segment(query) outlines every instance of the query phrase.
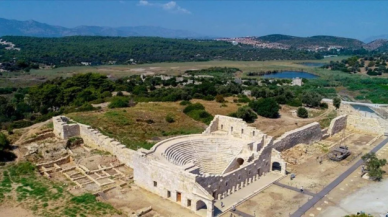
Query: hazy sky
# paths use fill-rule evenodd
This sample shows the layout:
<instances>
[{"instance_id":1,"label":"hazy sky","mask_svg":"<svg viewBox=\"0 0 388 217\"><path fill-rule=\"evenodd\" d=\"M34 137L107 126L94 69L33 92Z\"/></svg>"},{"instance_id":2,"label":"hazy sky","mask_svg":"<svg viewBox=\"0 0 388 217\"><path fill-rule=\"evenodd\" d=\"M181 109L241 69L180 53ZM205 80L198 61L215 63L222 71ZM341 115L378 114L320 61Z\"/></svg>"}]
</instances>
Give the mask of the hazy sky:
<instances>
[{"instance_id":1,"label":"hazy sky","mask_svg":"<svg viewBox=\"0 0 388 217\"><path fill-rule=\"evenodd\" d=\"M144 25L189 30L206 35L217 36L258 36L279 33L300 36L323 35L332 35L364 39L370 36L388 34L388 1L320 1L316 0L310 1L268 1L196 0L167 1L129 0L115 1L111 0L99 1L94 0L62 1L25 1L13 0L8 1L0 0L0 17L9 19L26 20L32 19L41 22L68 27L73 27L81 25L112 26L137 26Z\"/></svg>"}]
</instances>

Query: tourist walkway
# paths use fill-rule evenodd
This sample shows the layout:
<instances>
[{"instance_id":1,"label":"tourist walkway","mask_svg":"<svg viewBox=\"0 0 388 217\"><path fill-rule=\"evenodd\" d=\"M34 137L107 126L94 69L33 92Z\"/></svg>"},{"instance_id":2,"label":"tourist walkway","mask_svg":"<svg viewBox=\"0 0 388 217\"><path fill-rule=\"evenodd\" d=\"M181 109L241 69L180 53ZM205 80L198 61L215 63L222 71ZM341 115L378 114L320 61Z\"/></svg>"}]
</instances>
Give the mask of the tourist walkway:
<instances>
[{"instance_id":1,"label":"tourist walkway","mask_svg":"<svg viewBox=\"0 0 388 217\"><path fill-rule=\"evenodd\" d=\"M273 183L273 184L278 186L284 188L294 191L298 192L299 193L305 194L311 196L315 196L315 194L305 189L304 189L302 193L300 190L300 188L293 187L288 185L283 184L277 181Z\"/></svg>"},{"instance_id":2,"label":"tourist walkway","mask_svg":"<svg viewBox=\"0 0 388 217\"><path fill-rule=\"evenodd\" d=\"M233 207L233 205L237 206L238 205L244 201L249 199L257 194L269 186L274 182L278 180L283 177L285 176L281 174L276 172L270 172L272 173L268 173L264 176L261 176L260 179L237 191L232 194L221 200L217 200L214 205L215 206L216 216L218 213L218 215L226 211L227 211ZM223 202L224 206L225 207L221 207L221 201Z\"/></svg>"},{"instance_id":3,"label":"tourist walkway","mask_svg":"<svg viewBox=\"0 0 388 217\"><path fill-rule=\"evenodd\" d=\"M345 101L341 101L341 104L359 105L363 106L374 107L388 107L388 104L381 104L367 103L355 102ZM325 98L321 100L324 102L331 103L334 101L331 99L327 99Z\"/></svg>"},{"instance_id":4,"label":"tourist walkway","mask_svg":"<svg viewBox=\"0 0 388 217\"><path fill-rule=\"evenodd\" d=\"M310 200L307 202L291 215L291 217L300 217L303 215L310 209L319 201L339 184L352 173L363 164L363 160L361 159L356 162L356 163L343 173L336 179L328 185L322 190L318 193ZM371 150L371 152L376 152L383 147L388 143L388 137L381 142L381 143Z\"/></svg>"}]
</instances>

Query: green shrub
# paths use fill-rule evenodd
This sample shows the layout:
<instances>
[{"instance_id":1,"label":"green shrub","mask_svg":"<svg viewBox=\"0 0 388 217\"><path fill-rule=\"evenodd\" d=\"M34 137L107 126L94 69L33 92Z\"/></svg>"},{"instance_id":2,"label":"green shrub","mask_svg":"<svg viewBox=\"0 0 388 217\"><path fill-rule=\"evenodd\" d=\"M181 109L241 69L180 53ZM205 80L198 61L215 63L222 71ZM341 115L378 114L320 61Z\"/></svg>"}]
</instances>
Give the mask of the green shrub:
<instances>
[{"instance_id":1,"label":"green shrub","mask_svg":"<svg viewBox=\"0 0 388 217\"><path fill-rule=\"evenodd\" d=\"M380 168L384 167L386 165L387 161L386 159L378 159L375 153L373 152L372 152L362 156L362 159L365 163L366 169L370 178L375 181L379 181L383 178L383 174L386 172Z\"/></svg>"},{"instance_id":2,"label":"green shrub","mask_svg":"<svg viewBox=\"0 0 388 217\"><path fill-rule=\"evenodd\" d=\"M129 105L129 100L125 97L115 96L117 97L113 97L111 102L108 107L111 108L121 108L128 107Z\"/></svg>"},{"instance_id":3,"label":"green shrub","mask_svg":"<svg viewBox=\"0 0 388 217\"><path fill-rule=\"evenodd\" d=\"M320 105L322 98L323 97L319 94L315 92L311 91L307 92L305 92L302 97L302 101L306 106L311 107L318 107Z\"/></svg>"},{"instance_id":4,"label":"green shrub","mask_svg":"<svg viewBox=\"0 0 388 217\"><path fill-rule=\"evenodd\" d=\"M202 104L198 103L194 103L196 104L191 104L186 107L183 111L187 115L195 120L200 121L206 124L209 124L213 118L213 116L207 112L206 113L205 108Z\"/></svg>"},{"instance_id":5,"label":"green shrub","mask_svg":"<svg viewBox=\"0 0 388 217\"><path fill-rule=\"evenodd\" d=\"M84 104L76 110L81 112L85 111L92 111L97 109L91 105L92 104L86 103Z\"/></svg>"},{"instance_id":6,"label":"green shrub","mask_svg":"<svg viewBox=\"0 0 388 217\"><path fill-rule=\"evenodd\" d=\"M324 102L320 103L320 106L318 106L322 109L327 109L328 108L328 104Z\"/></svg>"},{"instance_id":7,"label":"green shrub","mask_svg":"<svg viewBox=\"0 0 388 217\"><path fill-rule=\"evenodd\" d=\"M305 108L301 107L299 107L297 111L297 116L301 118L307 118L308 116L308 112Z\"/></svg>"},{"instance_id":8,"label":"green shrub","mask_svg":"<svg viewBox=\"0 0 388 217\"><path fill-rule=\"evenodd\" d=\"M97 202L97 201L94 195L89 193L86 193L80 196L76 196L71 199L71 202L73 202L77 204L81 204L86 205L91 204Z\"/></svg>"},{"instance_id":9,"label":"green shrub","mask_svg":"<svg viewBox=\"0 0 388 217\"><path fill-rule=\"evenodd\" d=\"M216 102L222 103L226 101L225 100L223 96L223 95L218 94L218 96L217 94L215 98Z\"/></svg>"},{"instance_id":10,"label":"green shrub","mask_svg":"<svg viewBox=\"0 0 388 217\"><path fill-rule=\"evenodd\" d=\"M237 102L242 103L249 103L251 101L247 96L243 95L243 96L238 98Z\"/></svg>"},{"instance_id":11,"label":"green shrub","mask_svg":"<svg viewBox=\"0 0 388 217\"><path fill-rule=\"evenodd\" d=\"M180 102L180 105L186 106L184 105L189 105L192 103L190 101L184 100Z\"/></svg>"},{"instance_id":12,"label":"green shrub","mask_svg":"<svg viewBox=\"0 0 388 217\"><path fill-rule=\"evenodd\" d=\"M175 120L172 116L171 114L168 114L165 119L168 123L172 123L176 121Z\"/></svg>"},{"instance_id":13,"label":"green shrub","mask_svg":"<svg viewBox=\"0 0 388 217\"><path fill-rule=\"evenodd\" d=\"M263 99L256 100L249 103L249 105L255 112L261 116L269 118L277 118L279 115L279 111L280 107L276 101L274 99L270 98L264 98L266 99L261 98Z\"/></svg>"},{"instance_id":14,"label":"green shrub","mask_svg":"<svg viewBox=\"0 0 388 217\"><path fill-rule=\"evenodd\" d=\"M8 139L7 138L5 134L4 136L4 134L0 132L0 151L2 151L6 149L8 149L10 144Z\"/></svg>"},{"instance_id":15,"label":"green shrub","mask_svg":"<svg viewBox=\"0 0 388 217\"><path fill-rule=\"evenodd\" d=\"M83 139L79 137L71 137L73 138L69 138L66 144L66 148L69 148L80 145L84 143Z\"/></svg>"},{"instance_id":16,"label":"green shrub","mask_svg":"<svg viewBox=\"0 0 388 217\"><path fill-rule=\"evenodd\" d=\"M105 92L101 93L100 97L103 98L111 97L112 95L110 91L103 91Z\"/></svg>"},{"instance_id":17,"label":"green shrub","mask_svg":"<svg viewBox=\"0 0 388 217\"><path fill-rule=\"evenodd\" d=\"M302 101L296 98L293 99L287 102L287 105L295 107L299 107L302 106Z\"/></svg>"},{"instance_id":18,"label":"green shrub","mask_svg":"<svg viewBox=\"0 0 388 217\"><path fill-rule=\"evenodd\" d=\"M202 104L198 103L194 103L196 104L190 104L182 111L186 114L190 112L190 111L197 110L205 110L205 108Z\"/></svg>"},{"instance_id":19,"label":"green shrub","mask_svg":"<svg viewBox=\"0 0 388 217\"><path fill-rule=\"evenodd\" d=\"M20 163L15 165L9 169L11 178L12 177L15 177L25 175L33 175L36 169L35 165L29 162L22 162Z\"/></svg>"},{"instance_id":20,"label":"green shrub","mask_svg":"<svg viewBox=\"0 0 388 217\"><path fill-rule=\"evenodd\" d=\"M336 108L337 109L340 107L341 103L341 99L337 97L336 96L333 100L333 104Z\"/></svg>"},{"instance_id":21,"label":"green shrub","mask_svg":"<svg viewBox=\"0 0 388 217\"><path fill-rule=\"evenodd\" d=\"M28 127L34 124L32 121L28 121L22 120L21 121L17 121L12 123L11 126L14 129L18 129Z\"/></svg>"},{"instance_id":22,"label":"green shrub","mask_svg":"<svg viewBox=\"0 0 388 217\"><path fill-rule=\"evenodd\" d=\"M208 101L212 101L215 100L215 97L211 95L208 95L203 98L203 99Z\"/></svg>"},{"instance_id":23,"label":"green shrub","mask_svg":"<svg viewBox=\"0 0 388 217\"><path fill-rule=\"evenodd\" d=\"M257 117L257 116L251 108L247 106L243 106L245 107L240 107L237 111L237 112L231 114L228 116L240 118L249 123L253 123Z\"/></svg>"}]
</instances>

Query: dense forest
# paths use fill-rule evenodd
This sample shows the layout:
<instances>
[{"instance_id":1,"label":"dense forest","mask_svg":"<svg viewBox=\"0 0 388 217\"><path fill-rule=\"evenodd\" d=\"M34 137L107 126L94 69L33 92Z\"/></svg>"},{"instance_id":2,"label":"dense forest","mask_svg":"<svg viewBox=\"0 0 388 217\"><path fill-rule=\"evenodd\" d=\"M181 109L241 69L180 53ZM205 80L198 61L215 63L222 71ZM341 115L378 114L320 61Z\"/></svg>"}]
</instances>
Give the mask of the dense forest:
<instances>
[{"instance_id":1,"label":"dense forest","mask_svg":"<svg viewBox=\"0 0 388 217\"><path fill-rule=\"evenodd\" d=\"M373 54L375 55L363 56L353 56L349 58L338 61L333 61L321 67L327 69L337 71L341 71L347 73L360 73L364 72L371 76L376 76L381 75L384 73L388 73L387 63L388 59L388 54Z\"/></svg>"},{"instance_id":2,"label":"dense forest","mask_svg":"<svg viewBox=\"0 0 388 217\"><path fill-rule=\"evenodd\" d=\"M81 65L81 62L87 62L95 65L104 64L135 64L158 62L206 61L215 59L228 60L244 60L248 61L253 60L296 60L319 59L323 57L316 53L306 51L290 50L268 49L259 49L246 45L233 46L232 43L210 40L169 39L165 38L145 37L98 37L80 36L56 38L19 37L7 36L1 39L14 43L16 47L21 49L21 51L0 49L0 62L3 62L4 70L14 71L22 69L37 68L39 63L58 67L63 66Z\"/></svg>"},{"instance_id":3,"label":"dense forest","mask_svg":"<svg viewBox=\"0 0 388 217\"><path fill-rule=\"evenodd\" d=\"M147 77L143 80L137 75L119 79L115 81L109 80L105 75L91 73L76 75L69 78L57 78L46 82L40 85L28 88L22 88L13 93L11 98L0 97L0 121L3 129L8 129L24 127L47 119L55 115L79 111L88 111L97 109L90 105L106 102L111 102L110 108L116 108L134 105L138 102L161 101L167 101L171 102L183 100L187 101L194 98L208 100L215 100L221 102L220 98L233 95L238 96L238 102L250 102L250 99L241 94L243 89L250 89L253 97L265 99L269 98L279 104L288 104L292 106L299 106L304 105L314 107L320 107L320 100L324 97L331 97L336 96L335 90L331 88L319 88L320 83L307 82L301 87L288 85L290 81L281 79L274 81L264 79L261 86L257 86L257 81L249 80L241 84L236 83L226 76L218 76L211 78L196 78L197 84L187 84L187 80L193 78L184 78L181 82L174 78L163 80L159 77ZM227 74L238 69L232 68L220 68L220 73ZM208 121L209 117L203 117L204 112L194 113ZM131 97L122 95L122 90L131 93ZM117 96L112 96L112 91L118 91ZM216 68L211 68L210 71L214 72Z\"/></svg>"}]
</instances>

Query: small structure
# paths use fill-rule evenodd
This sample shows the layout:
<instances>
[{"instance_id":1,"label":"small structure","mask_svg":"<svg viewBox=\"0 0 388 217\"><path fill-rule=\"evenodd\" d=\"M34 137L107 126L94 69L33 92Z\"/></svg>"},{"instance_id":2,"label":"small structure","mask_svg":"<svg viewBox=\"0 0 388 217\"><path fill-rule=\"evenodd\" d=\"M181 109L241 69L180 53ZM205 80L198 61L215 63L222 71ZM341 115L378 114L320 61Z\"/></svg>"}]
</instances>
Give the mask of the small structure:
<instances>
[{"instance_id":1,"label":"small structure","mask_svg":"<svg viewBox=\"0 0 388 217\"><path fill-rule=\"evenodd\" d=\"M251 96L251 92L252 94L251 90L243 90L242 93L247 96Z\"/></svg>"},{"instance_id":2,"label":"small structure","mask_svg":"<svg viewBox=\"0 0 388 217\"><path fill-rule=\"evenodd\" d=\"M328 155L329 159L333 160L334 161L341 161L347 158L351 153L348 149L348 147L346 146L339 146L339 147L329 152Z\"/></svg>"},{"instance_id":3,"label":"small structure","mask_svg":"<svg viewBox=\"0 0 388 217\"><path fill-rule=\"evenodd\" d=\"M297 77L295 78L293 78L291 85L294 86L302 86L303 84L303 82L301 78Z\"/></svg>"},{"instance_id":4,"label":"small structure","mask_svg":"<svg viewBox=\"0 0 388 217\"><path fill-rule=\"evenodd\" d=\"M81 65L88 66L92 65L91 64L91 62L81 62Z\"/></svg>"}]
</instances>

